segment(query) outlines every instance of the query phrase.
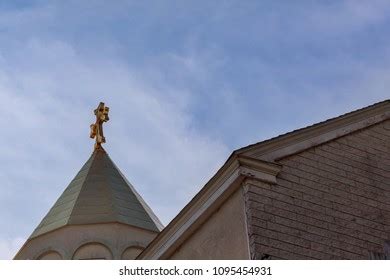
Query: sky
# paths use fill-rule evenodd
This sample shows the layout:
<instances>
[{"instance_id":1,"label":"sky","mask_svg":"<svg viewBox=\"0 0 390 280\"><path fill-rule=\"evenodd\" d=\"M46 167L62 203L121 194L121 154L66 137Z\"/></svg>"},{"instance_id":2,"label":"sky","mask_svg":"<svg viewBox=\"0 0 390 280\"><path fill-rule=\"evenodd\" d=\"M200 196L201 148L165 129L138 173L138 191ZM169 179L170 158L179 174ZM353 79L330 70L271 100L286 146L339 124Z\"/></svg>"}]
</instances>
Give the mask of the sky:
<instances>
[{"instance_id":1,"label":"sky","mask_svg":"<svg viewBox=\"0 0 390 280\"><path fill-rule=\"evenodd\" d=\"M89 125L94 122L93 109L103 100L110 109L110 121L105 124L106 151L166 226L175 216L217 171L235 149L369 105L389 98L390 78L390 2L373 0L301 1L266 0L186 1L126 1L72 0L0 1L0 259L11 259L92 153L94 141L89 138Z\"/></svg>"}]
</instances>

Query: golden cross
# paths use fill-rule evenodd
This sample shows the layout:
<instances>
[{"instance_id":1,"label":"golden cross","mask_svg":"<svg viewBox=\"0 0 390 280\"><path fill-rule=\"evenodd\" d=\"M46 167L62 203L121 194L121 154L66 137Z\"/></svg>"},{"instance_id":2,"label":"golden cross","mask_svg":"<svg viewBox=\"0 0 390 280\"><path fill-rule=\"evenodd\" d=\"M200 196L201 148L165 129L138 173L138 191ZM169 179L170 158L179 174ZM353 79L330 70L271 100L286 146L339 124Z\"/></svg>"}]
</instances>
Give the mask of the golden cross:
<instances>
[{"instance_id":1,"label":"golden cross","mask_svg":"<svg viewBox=\"0 0 390 280\"><path fill-rule=\"evenodd\" d=\"M105 107L104 103L100 102L99 106L94 111L95 116L96 114L96 120L95 124L91 124L90 126L91 130L90 134L90 138L94 138L96 137L95 149L97 149L101 148L101 144L106 142L105 139L103 132L103 122L107 122L109 119L108 115L109 109L109 107Z\"/></svg>"}]
</instances>

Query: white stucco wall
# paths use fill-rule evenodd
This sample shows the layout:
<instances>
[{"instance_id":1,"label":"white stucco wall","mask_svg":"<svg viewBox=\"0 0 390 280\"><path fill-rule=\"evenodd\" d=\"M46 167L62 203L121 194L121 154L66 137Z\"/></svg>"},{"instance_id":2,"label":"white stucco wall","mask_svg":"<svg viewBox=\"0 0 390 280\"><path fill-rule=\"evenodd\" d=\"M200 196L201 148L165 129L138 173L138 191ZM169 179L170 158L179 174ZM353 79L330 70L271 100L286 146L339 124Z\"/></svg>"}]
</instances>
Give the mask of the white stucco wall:
<instances>
[{"instance_id":1,"label":"white stucco wall","mask_svg":"<svg viewBox=\"0 0 390 280\"><path fill-rule=\"evenodd\" d=\"M246 222L244 198L242 188L240 188L227 199L216 212L215 212L172 254L168 259L250 259L249 249Z\"/></svg>"}]
</instances>

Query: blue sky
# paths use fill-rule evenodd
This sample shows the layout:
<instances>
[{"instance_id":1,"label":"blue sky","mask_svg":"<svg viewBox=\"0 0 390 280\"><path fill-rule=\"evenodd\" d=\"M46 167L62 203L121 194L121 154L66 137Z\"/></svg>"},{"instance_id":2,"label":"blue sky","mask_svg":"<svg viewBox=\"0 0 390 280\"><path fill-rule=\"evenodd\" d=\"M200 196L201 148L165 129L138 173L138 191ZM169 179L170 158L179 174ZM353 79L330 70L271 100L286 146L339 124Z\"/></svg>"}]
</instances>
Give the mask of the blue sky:
<instances>
[{"instance_id":1,"label":"blue sky","mask_svg":"<svg viewBox=\"0 0 390 280\"><path fill-rule=\"evenodd\" d=\"M389 98L390 76L390 1L172 1L71 1L0 1L0 129L0 259L11 258L37 225L92 152L93 141L89 139L89 125L94 121L93 110L101 100L110 107L110 122L105 125L106 150L164 223L168 223L216 171L234 149L365 106Z\"/></svg>"}]
</instances>

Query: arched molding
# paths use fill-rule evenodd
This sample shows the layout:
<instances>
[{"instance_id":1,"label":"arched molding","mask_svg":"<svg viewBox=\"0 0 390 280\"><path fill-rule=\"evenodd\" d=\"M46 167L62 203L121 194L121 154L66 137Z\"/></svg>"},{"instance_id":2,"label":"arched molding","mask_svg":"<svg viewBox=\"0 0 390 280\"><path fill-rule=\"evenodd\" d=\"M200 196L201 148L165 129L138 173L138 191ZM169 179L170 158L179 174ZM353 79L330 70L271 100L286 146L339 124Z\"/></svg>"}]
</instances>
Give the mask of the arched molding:
<instances>
[{"instance_id":1,"label":"arched molding","mask_svg":"<svg viewBox=\"0 0 390 280\"><path fill-rule=\"evenodd\" d=\"M112 241L113 241L111 238L111 240L107 238L101 238L93 236L94 237L90 236L82 238L79 240L75 240L75 241L72 245L72 247L70 251L71 253L69 257L71 260L73 256L77 249L86 244L91 243L100 243L108 248L109 248L113 255L115 255L115 248L116 248Z\"/></svg>"},{"instance_id":2,"label":"arched molding","mask_svg":"<svg viewBox=\"0 0 390 280\"><path fill-rule=\"evenodd\" d=\"M131 241L129 242L128 242L119 248L119 250L121 253L121 254L127 249L130 247L138 247L143 248L143 249L147 247L148 243L144 242L135 241Z\"/></svg>"},{"instance_id":3,"label":"arched molding","mask_svg":"<svg viewBox=\"0 0 390 280\"><path fill-rule=\"evenodd\" d=\"M131 260L136 258L136 257L146 248L138 245L133 245L125 248L122 252L121 256L121 260ZM125 255L127 254L131 254L132 256L130 258ZM132 251L134 252L129 252Z\"/></svg>"},{"instance_id":4,"label":"arched molding","mask_svg":"<svg viewBox=\"0 0 390 280\"><path fill-rule=\"evenodd\" d=\"M97 246L97 248L103 248L108 251L109 256L105 259L114 259L114 255L112 251L108 246L101 242L93 241L89 242L87 242L82 244L75 249L72 255L72 260L75 259L76 255L84 248L86 248L89 246Z\"/></svg>"},{"instance_id":5,"label":"arched molding","mask_svg":"<svg viewBox=\"0 0 390 280\"><path fill-rule=\"evenodd\" d=\"M58 252L62 250L55 250L50 248L46 248L44 249L39 251L39 253L33 258L36 260L41 260L46 256L51 254L56 255L58 256L60 260L63 260L65 255L63 252Z\"/></svg>"}]
</instances>

